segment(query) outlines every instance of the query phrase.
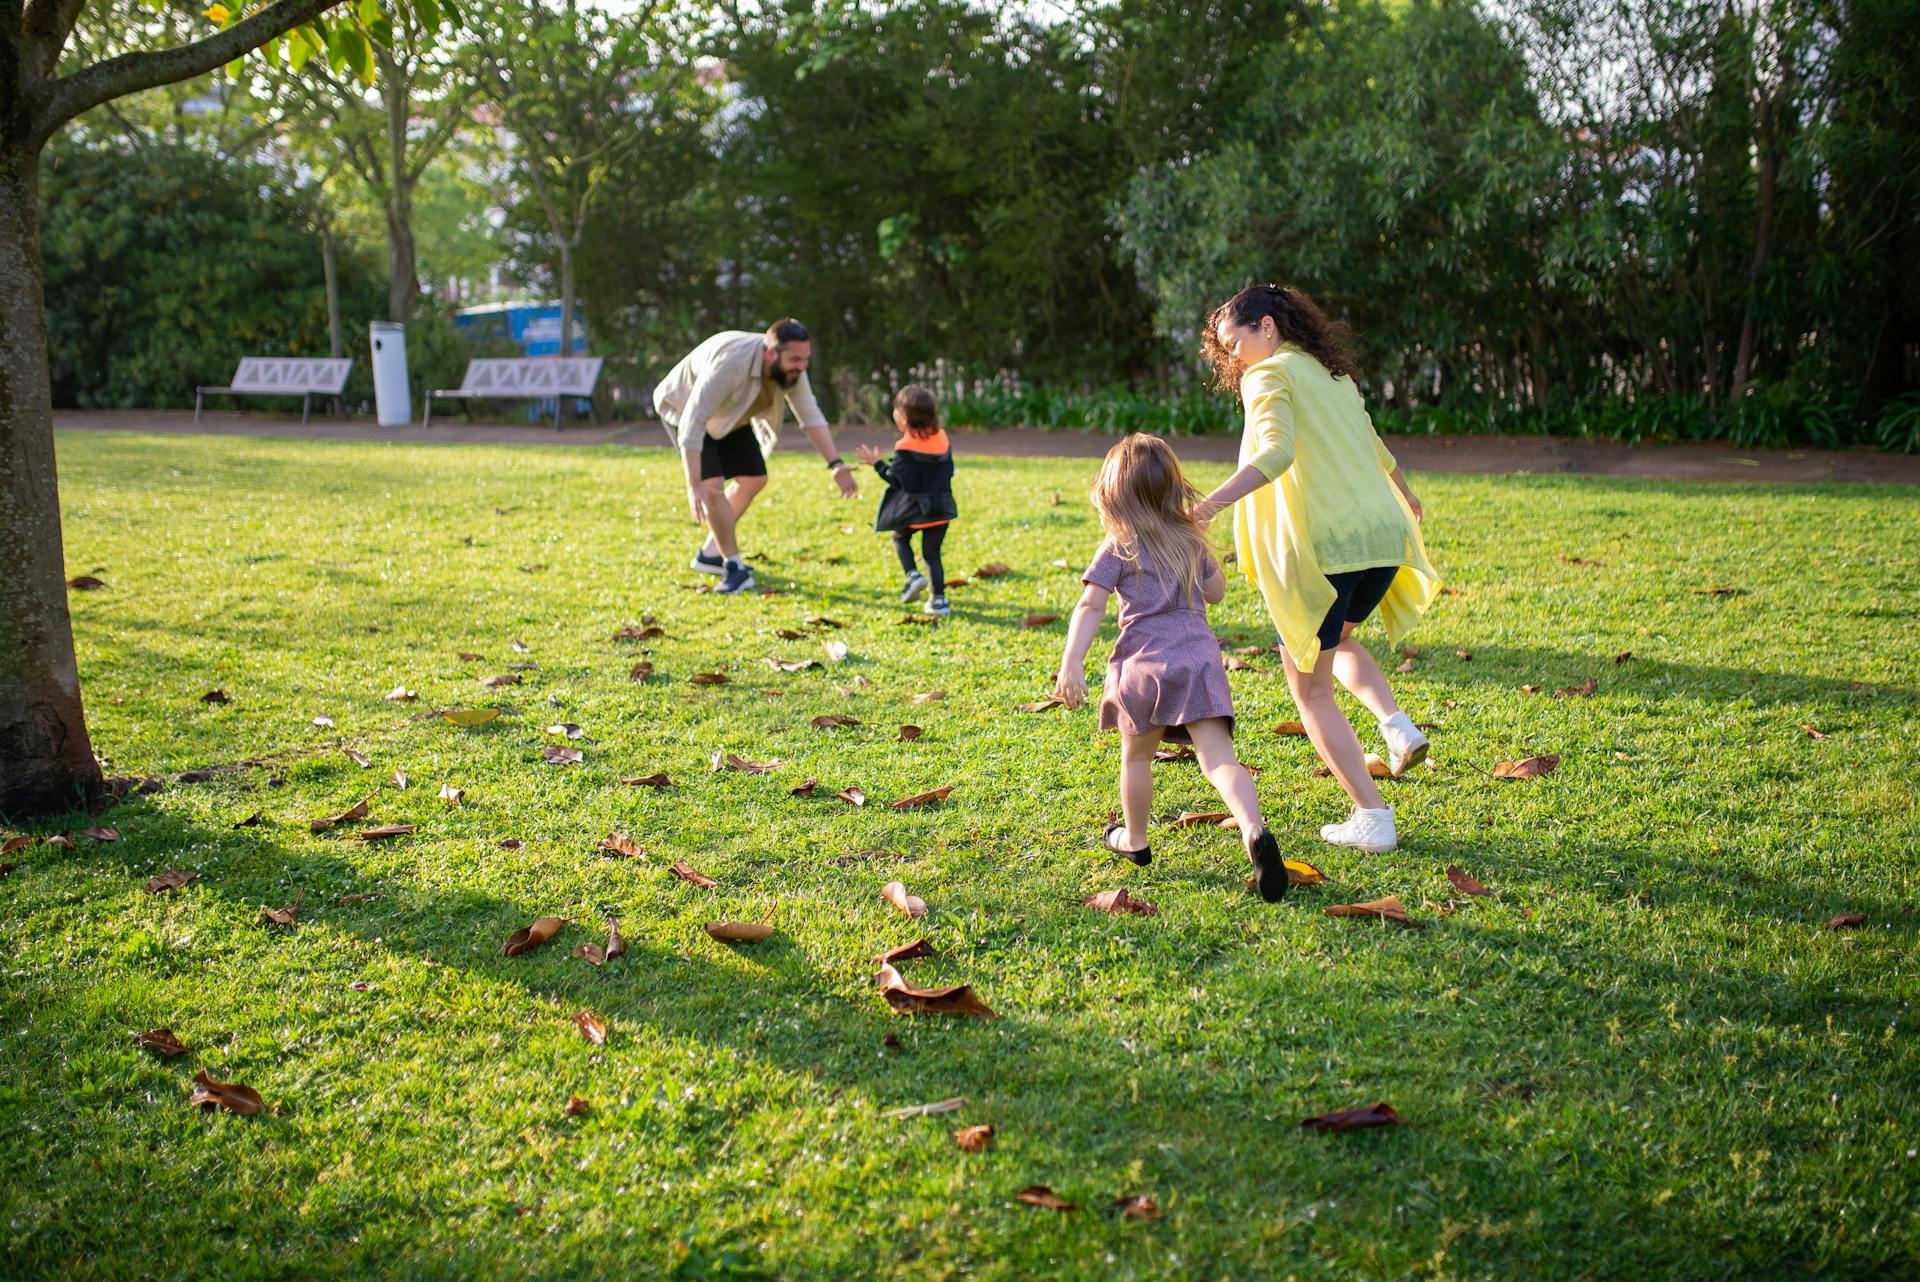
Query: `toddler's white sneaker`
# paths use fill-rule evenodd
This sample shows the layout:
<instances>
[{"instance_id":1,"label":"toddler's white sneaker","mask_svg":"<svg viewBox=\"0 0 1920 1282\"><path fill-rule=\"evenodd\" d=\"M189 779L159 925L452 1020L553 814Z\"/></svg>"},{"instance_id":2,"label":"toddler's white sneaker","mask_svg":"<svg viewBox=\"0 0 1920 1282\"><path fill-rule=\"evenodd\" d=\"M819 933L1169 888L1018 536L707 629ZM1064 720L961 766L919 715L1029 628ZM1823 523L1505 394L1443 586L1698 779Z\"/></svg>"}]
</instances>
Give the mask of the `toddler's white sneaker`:
<instances>
[{"instance_id":1,"label":"toddler's white sneaker","mask_svg":"<svg viewBox=\"0 0 1920 1282\"><path fill-rule=\"evenodd\" d=\"M1397 843L1393 808L1387 807L1379 809L1355 808L1348 820L1342 823L1324 825L1320 831L1324 840L1331 844L1356 848L1371 853L1384 853L1395 850Z\"/></svg>"}]
</instances>

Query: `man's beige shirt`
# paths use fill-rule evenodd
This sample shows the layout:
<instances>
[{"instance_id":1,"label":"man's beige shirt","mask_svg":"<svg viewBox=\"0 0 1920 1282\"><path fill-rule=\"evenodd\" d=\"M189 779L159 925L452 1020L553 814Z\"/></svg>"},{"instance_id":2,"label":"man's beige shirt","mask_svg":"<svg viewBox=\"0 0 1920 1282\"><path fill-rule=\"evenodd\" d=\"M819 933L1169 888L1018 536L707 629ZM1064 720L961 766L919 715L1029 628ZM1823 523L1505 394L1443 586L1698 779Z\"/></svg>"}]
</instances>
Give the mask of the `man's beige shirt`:
<instances>
[{"instance_id":1,"label":"man's beige shirt","mask_svg":"<svg viewBox=\"0 0 1920 1282\"><path fill-rule=\"evenodd\" d=\"M673 368L655 390L654 405L670 435L680 450L699 450L704 444L703 434L718 439L751 422L764 454L772 451L789 406L802 428L828 425L803 372L791 388L780 389L765 378L766 336L761 332L724 331L707 339Z\"/></svg>"}]
</instances>

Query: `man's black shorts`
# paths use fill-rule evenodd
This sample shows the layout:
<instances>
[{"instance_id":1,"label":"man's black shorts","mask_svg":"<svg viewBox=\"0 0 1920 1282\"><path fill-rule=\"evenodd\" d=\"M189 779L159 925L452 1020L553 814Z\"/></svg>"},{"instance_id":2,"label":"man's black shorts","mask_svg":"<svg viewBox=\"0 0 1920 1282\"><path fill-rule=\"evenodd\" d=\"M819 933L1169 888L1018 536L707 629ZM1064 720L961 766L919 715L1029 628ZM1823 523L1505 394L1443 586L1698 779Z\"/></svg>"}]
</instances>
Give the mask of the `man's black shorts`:
<instances>
[{"instance_id":1,"label":"man's black shorts","mask_svg":"<svg viewBox=\"0 0 1920 1282\"><path fill-rule=\"evenodd\" d=\"M701 462L701 479L730 478L747 476L762 477L767 475L766 462L752 424L744 424L719 439L706 435L702 449Z\"/></svg>"}]
</instances>

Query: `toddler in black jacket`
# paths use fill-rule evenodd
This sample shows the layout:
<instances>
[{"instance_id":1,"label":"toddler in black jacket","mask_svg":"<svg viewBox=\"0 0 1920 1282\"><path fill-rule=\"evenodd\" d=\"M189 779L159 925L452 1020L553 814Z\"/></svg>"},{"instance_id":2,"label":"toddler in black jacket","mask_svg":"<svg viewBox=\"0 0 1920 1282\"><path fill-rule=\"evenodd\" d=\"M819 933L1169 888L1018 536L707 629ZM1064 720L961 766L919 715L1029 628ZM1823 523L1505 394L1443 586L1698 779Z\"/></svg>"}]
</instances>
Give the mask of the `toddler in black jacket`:
<instances>
[{"instance_id":1,"label":"toddler in black jacket","mask_svg":"<svg viewBox=\"0 0 1920 1282\"><path fill-rule=\"evenodd\" d=\"M886 485L874 529L892 533L895 548L906 577L899 599L906 604L931 593L924 612L942 616L950 614L940 554L948 525L958 516L952 485L954 467L949 440L940 423L935 398L928 388L912 383L900 389L895 398L893 416L901 435L892 458L883 458L879 450L867 445L855 448L860 461L872 465ZM912 546L912 534L918 530L929 574L921 575Z\"/></svg>"}]
</instances>

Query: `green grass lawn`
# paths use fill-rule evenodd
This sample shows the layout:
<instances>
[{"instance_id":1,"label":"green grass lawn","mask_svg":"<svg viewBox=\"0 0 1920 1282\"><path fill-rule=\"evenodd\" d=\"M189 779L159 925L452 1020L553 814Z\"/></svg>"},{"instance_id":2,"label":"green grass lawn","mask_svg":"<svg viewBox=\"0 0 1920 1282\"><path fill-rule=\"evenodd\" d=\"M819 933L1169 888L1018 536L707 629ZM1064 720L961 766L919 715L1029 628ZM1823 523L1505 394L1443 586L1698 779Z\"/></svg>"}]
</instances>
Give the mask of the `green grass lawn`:
<instances>
[{"instance_id":1,"label":"green grass lawn","mask_svg":"<svg viewBox=\"0 0 1920 1282\"><path fill-rule=\"evenodd\" d=\"M1000 560L1015 573L955 590L950 621L906 627L872 496L837 504L816 460L782 456L745 541L772 596L732 601L690 591L692 535L674 462L662 451L362 445L79 433L60 440L69 571L110 585L71 598L94 746L115 771L158 775L254 762L34 832L75 831L76 849L29 845L0 883L0 1273L89 1277L1463 1278L1909 1276L1920 1266L1914 745L1919 738L1920 503L1912 491L1423 475L1431 554L1454 587L1417 631L1401 699L1433 732L1437 767L1389 784L1403 845L1386 857L1327 850L1316 829L1346 808L1303 740L1269 732L1294 715L1276 654L1233 676L1244 753L1286 853L1320 863L1331 883L1261 904L1234 833L1158 826L1148 870L1097 853L1118 757L1091 712L1018 712L1046 694L1065 625L1022 629L1028 611L1065 614L1097 537L1086 461L963 459L948 575ZM891 1016L869 959L924 933L941 955L903 965L911 982L972 984L998 1020ZM269 1111L249 1118L189 1106L195 1065L258 1089ZM1300 1130L1303 1117L1387 1100L1411 1125L1325 1136ZM363 844L307 825L370 794L372 823L419 825L411 836ZM1156 814L1219 808L1194 765L1161 766ZM1256 594L1239 582L1213 620L1235 645L1271 641ZM1427 928L1326 917L1323 907L1391 894ZM701 923L773 913L773 939L734 947L708 939ZM1122 885L1160 905L1152 919L1094 913L1080 899ZM545 949L503 957L508 934L548 913L571 921ZM1546 779L1503 783L1485 771L1529 751L1562 755ZM600 969L570 955L618 917L628 952ZM582 764L545 763L555 722L579 723ZM844 663L789 674L762 660L822 657L821 635L847 644ZM130 1038L167 1025L196 1053L166 1061ZM1455 863L1495 890L1446 914ZM462 730L423 712L498 705L497 722ZM708 769L716 750L783 764L765 776ZM930 906L912 923L879 896L896 877ZM201 874L177 895L145 894L145 880L172 867ZM958 1096L957 1113L898 1120L881 1110ZM647 847L639 864L595 850L611 829ZM1037 1183L1080 1206L1066 1214L1014 1200ZM896 813L884 802L951 784L946 802ZM1112 1215L1116 1197L1155 1198L1157 1221ZM647 613L666 635L636 644L610 638ZM570 1018L584 1009L606 1022L605 1047L589 1045ZM987 1152L961 1152L953 1129L991 1123ZM679 858L721 883L703 890L666 871ZM301 898L290 930L257 918ZM830 797L850 784L874 798L861 810ZM517 687L480 681L531 661ZM671 790L621 785L664 770ZM1551 694L1593 676L1591 698Z\"/></svg>"}]
</instances>

